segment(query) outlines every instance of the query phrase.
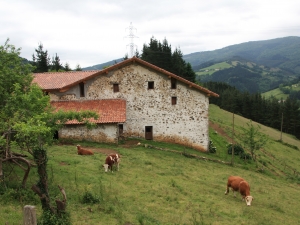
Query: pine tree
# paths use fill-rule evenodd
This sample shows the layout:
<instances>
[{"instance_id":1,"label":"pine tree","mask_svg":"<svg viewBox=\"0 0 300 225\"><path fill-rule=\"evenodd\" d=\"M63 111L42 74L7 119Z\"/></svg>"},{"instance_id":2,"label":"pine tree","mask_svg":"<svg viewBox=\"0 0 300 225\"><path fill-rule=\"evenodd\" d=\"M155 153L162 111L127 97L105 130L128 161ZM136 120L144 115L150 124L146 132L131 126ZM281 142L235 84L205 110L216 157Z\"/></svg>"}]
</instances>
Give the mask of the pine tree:
<instances>
[{"instance_id":1,"label":"pine tree","mask_svg":"<svg viewBox=\"0 0 300 225\"><path fill-rule=\"evenodd\" d=\"M141 56L141 59L175 74L184 78L190 81L195 82L196 78L196 74L192 69L191 65L183 60L183 55L180 50L176 48L174 52L172 53L171 45L169 45L167 39L165 38L162 43L158 41L152 36L148 45L144 44Z\"/></svg>"},{"instance_id":2,"label":"pine tree","mask_svg":"<svg viewBox=\"0 0 300 225\"><path fill-rule=\"evenodd\" d=\"M43 50L43 46L41 42L38 47L38 49L35 49L36 55L35 57L33 54L33 65L37 67L36 68L34 72L48 72L50 65L50 60L48 56L48 52L47 50L45 51Z\"/></svg>"},{"instance_id":3,"label":"pine tree","mask_svg":"<svg viewBox=\"0 0 300 225\"><path fill-rule=\"evenodd\" d=\"M72 69L71 70L70 66L68 62L66 62L64 68L65 71L71 71Z\"/></svg>"},{"instance_id":4,"label":"pine tree","mask_svg":"<svg viewBox=\"0 0 300 225\"><path fill-rule=\"evenodd\" d=\"M76 71L82 71L82 69L78 63L76 66L75 72Z\"/></svg>"},{"instance_id":5,"label":"pine tree","mask_svg":"<svg viewBox=\"0 0 300 225\"><path fill-rule=\"evenodd\" d=\"M60 58L57 56L57 52L55 57L52 57L52 70L58 71L63 68L62 67L62 66L60 62Z\"/></svg>"}]
</instances>

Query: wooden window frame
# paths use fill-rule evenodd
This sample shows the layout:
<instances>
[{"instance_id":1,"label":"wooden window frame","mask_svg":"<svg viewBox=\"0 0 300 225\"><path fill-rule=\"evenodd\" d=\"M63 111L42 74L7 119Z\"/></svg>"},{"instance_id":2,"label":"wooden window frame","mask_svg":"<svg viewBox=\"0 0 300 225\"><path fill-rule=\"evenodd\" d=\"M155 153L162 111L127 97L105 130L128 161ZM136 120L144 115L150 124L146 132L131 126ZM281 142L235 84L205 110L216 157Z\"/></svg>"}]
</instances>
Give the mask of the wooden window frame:
<instances>
[{"instance_id":1,"label":"wooden window frame","mask_svg":"<svg viewBox=\"0 0 300 225\"><path fill-rule=\"evenodd\" d=\"M177 98L178 97L174 96L172 97L171 98L171 104L173 105L177 105Z\"/></svg>"},{"instance_id":2,"label":"wooden window frame","mask_svg":"<svg viewBox=\"0 0 300 225\"><path fill-rule=\"evenodd\" d=\"M119 84L118 83L114 83L113 86L113 91L114 93L119 92Z\"/></svg>"}]
</instances>

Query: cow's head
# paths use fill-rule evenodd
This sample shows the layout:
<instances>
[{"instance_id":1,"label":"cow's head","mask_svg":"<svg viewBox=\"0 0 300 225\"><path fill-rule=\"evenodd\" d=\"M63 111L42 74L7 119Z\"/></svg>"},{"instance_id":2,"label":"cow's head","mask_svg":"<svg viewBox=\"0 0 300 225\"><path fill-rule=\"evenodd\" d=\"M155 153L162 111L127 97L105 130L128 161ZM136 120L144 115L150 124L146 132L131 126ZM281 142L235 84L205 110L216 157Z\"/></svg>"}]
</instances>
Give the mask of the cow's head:
<instances>
[{"instance_id":1,"label":"cow's head","mask_svg":"<svg viewBox=\"0 0 300 225\"><path fill-rule=\"evenodd\" d=\"M109 165L107 164L103 164L103 166L105 170L105 172L107 172L109 167Z\"/></svg>"},{"instance_id":2,"label":"cow's head","mask_svg":"<svg viewBox=\"0 0 300 225\"><path fill-rule=\"evenodd\" d=\"M251 203L254 198L251 196L246 196L245 199L247 206L251 206Z\"/></svg>"}]
</instances>

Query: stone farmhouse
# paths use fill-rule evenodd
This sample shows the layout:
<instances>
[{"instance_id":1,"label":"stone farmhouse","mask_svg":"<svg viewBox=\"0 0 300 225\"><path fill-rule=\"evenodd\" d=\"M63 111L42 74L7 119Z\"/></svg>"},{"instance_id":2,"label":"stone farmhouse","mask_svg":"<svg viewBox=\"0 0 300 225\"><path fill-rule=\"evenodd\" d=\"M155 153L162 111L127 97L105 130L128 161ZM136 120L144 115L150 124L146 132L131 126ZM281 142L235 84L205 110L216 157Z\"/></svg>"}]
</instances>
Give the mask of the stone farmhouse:
<instances>
[{"instance_id":1,"label":"stone farmhouse","mask_svg":"<svg viewBox=\"0 0 300 225\"><path fill-rule=\"evenodd\" d=\"M134 137L157 141L176 143L202 151L207 151L209 144L209 119L208 115L209 97L218 97L218 94L140 59L133 57L102 70L94 71L81 71L59 72L35 73L33 82L38 84L46 94L50 95L51 105L58 110L92 110L98 113L99 119L95 122L98 126L90 130L76 121L69 121L58 133L58 138L78 140L85 140L110 143L117 143L122 138Z\"/></svg>"}]
</instances>

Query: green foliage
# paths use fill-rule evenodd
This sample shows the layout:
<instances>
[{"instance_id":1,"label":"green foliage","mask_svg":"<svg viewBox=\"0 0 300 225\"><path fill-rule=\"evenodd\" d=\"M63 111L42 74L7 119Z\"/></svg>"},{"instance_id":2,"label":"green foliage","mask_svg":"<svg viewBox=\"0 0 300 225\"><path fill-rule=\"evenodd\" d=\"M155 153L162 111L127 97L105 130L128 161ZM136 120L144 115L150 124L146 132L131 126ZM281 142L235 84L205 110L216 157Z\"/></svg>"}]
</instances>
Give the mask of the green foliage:
<instances>
[{"instance_id":1,"label":"green foliage","mask_svg":"<svg viewBox=\"0 0 300 225\"><path fill-rule=\"evenodd\" d=\"M191 64L184 61L182 57L184 57L180 49L176 48L172 54L171 44L170 46L165 38L162 43L158 41L153 37L151 37L149 45L144 44L141 56L141 59L175 74L184 78L190 81L195 82L196 75L192 68Z\"/></svg>"},{"instance_id":2,"label":"green foliage","mask_svg":"<svg viewBox=\"0 0 300 225\"><path fill-rule=\"evenodd\" d=\"M240 155L244 153L244 150L241 145L237 144L234 144L233 147L234 151L234 155ZM230 156L232 153L232 143L231 143L227 145L227 151Z\"/></svg>"},{"instance_id":3,"label":"green foliage","mask_svg":"<svg viewBox=\"0 0 300 225\"><path fill-rule=\"evenodd\" d=\"M34 72L40 73L41 72L48 72L48 71L50 68L50 59L48 55L48 51L43 49L43 44L39 42L38 49L35 49L36 55L33 54L33 64L36 68Z\"/></svg>"},{"instance_id":4,"label":"green foliage","mask_svg":"<svg viewBox=\"0 0 300 225\"><path fill-rule=\"evenodd\" d=\"M83 196L81 202L84 204L95 204L100 202L100 197L88 191L86 191Z\"/></svg>"},{"instance_id":5,"label":"green foliage","mask_svg":"<svg viewBox=\"0 0 300 225\"><path fill-rule=\"evenodd\" d=\"M42 215L39 219L37 224L40 225L71 225L71 219L70 214L66 212L62 212L60 215L54 214L50 211L46 211L48 210L44 211L43 211Z\"/></svg>"},{"instance_id":6,"label":"green foliage","mask_svg":"<svg viewBox=\"0 0 300 225\"><path fill-rule=\"evenodd\" d=\"M75 71L82 71L82 69L80 65L78 64L77 63Z\"/></svg>"},{"instance_id":7,"label":"green foliage","mask_svg":"<svg viewBox=\"0 0 300 225\"><path fill-rule=\"evenodd\" d=\"M259 131L261 129L259 125L258 125L255 127L252 123L252 121L251 121L246 124L248 126L245 128L243 127L241 128L243 133L241 134L240 139L244 146L250 151L251 155L251 156L255 161L255 152L259 150L264 147L268 140L267 136Z\"/></svg>"},{"instance_id":8,"label":"green foliage","mask_svg":"<svg viewBox=\"0 0 300 225\"><path fill-rule=\"evenodd\" d=\"M254 94L250 94L249 92L241 92L235 88L225 83L219 82L209 82L202 85L214 92L218 93L221 96L218 98L211 98L210 101L211 104L215 104L219 106L223 109L234 113L242 116L249 119L267 126L280 130L282 125L282 131L294 135L298 138L300 137L300 110L299 112L300 104L296 99L288 98L284 101L279 101L275 98L271 98L265 99L262 95L258 93Z\"/></svg>"},{"instance_id":9,"label":"green foliage","mask_svg":"<svg viewBox=\"0 0 300 225\"><path fill-rule=\"evenodd\" d=\"M209 143L209 153L216 153L217 149L214 145L213 143L214 142L210 140Z\"/></svg>"},{"instance_id":10,"label":"green foliage","mask_svg":"<svg viewBox=\"0 0 300 225\"><path fill-rule=\"evenodd\" d=\"M1 185L0 186L0 193L2 201L9 202L15 201L16 203L27 204L38 204L38 200L35 195L33 191L29 189L26 189L18 187L12 188L13 187L5 188Z\"/></svg>"},{"instance_id":11,"label":"green foliage","mask_svg":"<svg viewBox=\"0 0 300 225\"><path fill-rule=\"evenodd\" d=\"M59 70L63 69L61 62L60 64L60 59L58 55L57 56L57 52L55 57L52 57L52 62L51 69L55 71L61 71Z\"/></svg>"},{"instance_id":12,"label":"green foliage","mask_svg":"<svg viewBox=\"0 0 300 225\"><path fill-rule=\"evenodd\" d=\"M65 71L71 71L72 70L68 62L66 62L64 66Z\"/></svg>"}]
</instances>

